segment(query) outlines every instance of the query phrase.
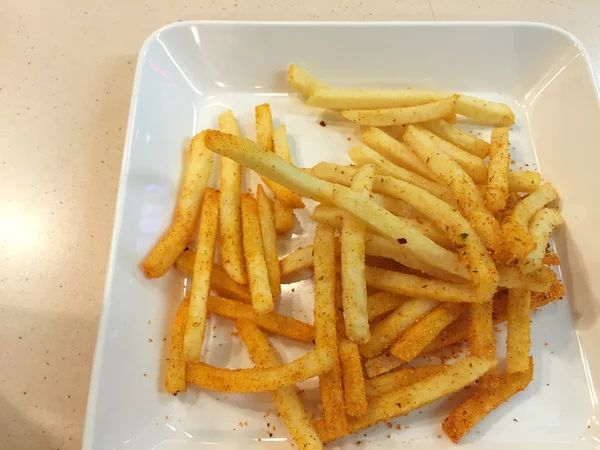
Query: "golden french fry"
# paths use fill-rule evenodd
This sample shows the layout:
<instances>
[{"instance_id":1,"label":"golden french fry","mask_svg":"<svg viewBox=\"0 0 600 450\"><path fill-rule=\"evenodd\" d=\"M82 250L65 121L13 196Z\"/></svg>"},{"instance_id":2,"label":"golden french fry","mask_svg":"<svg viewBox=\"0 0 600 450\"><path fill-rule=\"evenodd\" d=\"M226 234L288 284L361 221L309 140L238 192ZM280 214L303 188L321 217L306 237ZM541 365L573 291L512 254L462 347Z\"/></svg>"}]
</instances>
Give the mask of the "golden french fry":
<instances>
[{"instance_id":1,"label":"golden french fry","mask_svg":"<svg viewBox=\"0 0 600 450\"><path fill-rule=\"evenodd\" d=\"M295 386L286 386L270 393L275 404L278 414L288 429L298 447L304 450L321 450L323 446L299 398ZM236 323L236 327L255 365L260 368L280 367L281 363L276 352L264 334L250 322L242 319Z\"/></svg>"},{"instance_id":2,"label":"golden french fry","mask_svg":"<svg viewBox=\"0 0 600 450\"><path fill-rule=\"evenodd\" d=\"M365 360L365 370L369 378L374 378L398 368L406 363L405 361L401 360L394 356L387 353L371 358Z\"/></svg>"},{"instance_id":3,"label":"golden french fry","mask_svg":"<svg viewBox=\"0 0 600 450\"><path fill-rule=\"evenodd\" d=\"M474 357L480 357L491 361L495 359L495 340L493 324L493 301L482 303L474 303L469 306L469 322L468 326L469 346L469 354ZM494 368L487 373L479 382L483 385L491 387L495 385L497 377L497 370Z\"/></svg>"},{"instance_id":4,"label":"golden french fry","mask_svg":"<svg viewBox=\"0 0 600 450\"><path fill-rule=\"evenodd\" d=\"M219 315L226 318L236 320L241 319L248 320L256 324L260 328L272 334L295 340L311 342L314 338L314 327L301 321L272 312L264 314L258 314L251 305L221 297L209 296L208 301L207 308L209 312Z\"/></svg>"},{"instance_id":5,"label":"golden french fry","mask_svg":"<svg viewBox=\"0 0 600 450\"><path fill-rule=\"evenodd\" d=\"M184 342L184 351L187 361L200 361L206 325L207 304L210 288L210 282L218 229L220 195L218 191L208 188L205 193L200 225L198 230L197 249L194 266L191 293Z\"/></svg>"},{"instance_id":6,"label":"golden french fry","mask_svg":"<svg viewBox=\"0 0 600 450\"><path fill-rule=\"evenodd\" d=\"M425 130L410 126L403 138L408 145L428 166L436 175L447 184L456 200L457 205L471 224L485 244L487 248L493 249L497 247L500 231L500 227L496 219L486 208L480 193L473 181L456 161L452 159L448 154L440 150L439 146L432 140Z\"/></svg>"},{"instance_id":7,"label":"golden french fry","mask_svg":"<svg viewBox=\"0 0 600 450\"><path fill-rule=\"evenodd\" d=\"M451 112L444 116L442 119L443 120L450 124L455 125L457 122L457 114L453 112Z\"/></svg>"},{"instance_id":8,"label":"golden french fry","mask_svg":"<svg viewBox=\"0 0 600 450\"><path fill-rule=\"evenodd\" d=\"M141 268L147 278L155 278L162 277L174 263L186 247L191 239L196 228L201 209L202 199L211 174L213 155L206 147L204 141L204 131L193 138L190 145L190 159L184 175L173 222L165 233L155 245L142 263Z\"/></svg>"},{"instance_id":9,"label":"golden french fry","mask_svg":"<svg viewBox=\"0 0 600 450\"><path fill-rule=\"evenodd\" d=\"M456 443L472 429L476 424L482 420L492 411L508 400L513 396L527 387L533 378L533 360L530 360L529 367L527 371L514 374L507 374L502 376L497 387L489 390L483 389L478 389L472 396L468 398L452 411L452 412L444 421L442 427L447 436L455 443Z\"/></svg>"},{"instance_id":10,"label":"golden french fry","mask_svg":"<svg viewBox=\"0 0 600 450\"><path fill-rule=\"evenodd\" d=\"M255 109L256 136L258 145L267 151L274 152L272 116L270 105L266 102L265 104L257 105Z\"/></svg>"},{"instance_id":11,"label":"golden french fry","mask_svg":"<svg viewBox=\"0 0 600 450\"><path fill-rule=\"evenodd\" d=\"M423 123L420 125L443 139L472 154L480 158L485 158L488 154L490 144L485 141L478 138L467 132L466 132L442 119L434 119Z\"/></svg>"},{"instance_id":12,"label":"golden french fry","mask_svg":"<svg viewBox=\"0 0 600 450\"><path fill-rule=\"evenodd\" d=\"M378 128L373 127L369 127L362 132L360 138L363 143L391 162L414 173L422 176L432 181L437 182L438 180L425 164L404 144Z\"/></svg>"},{"instance_id":13,"label":"golden french fry","mask_svg":"<svg viewBox=\"0 0 600 450\"><path fill-rule=\"evenodd\" d=\"M317 79L299 67L293 64L291 64L288 69L288 84L293 88L301 92L306 97L310 97L316 89L328 88L328 85Z\"/></svg>"},{"instance_id":14,"label":"golden french fry","mask_svg":"<svg viewBox=\"0 0 600 450\"><path fill-rule=\"evenodd\" d=\"M257 185L257 201L260 221L260 225L265 261L267 268L270 288L274 299L278 299L280 292L281 277L277 245L277 237L275 227L273 205L272 201L268 197L263 189L262 185Z\"/></svg>"},{"instance_id":15,"label":"golden french fry","mask_svg":"<svg viewBox=\"0 0 600 450\"><path fill-rule=\"evenodd\" d=\"M250 290L252 297L252 303L257 313L266 313L272 311L274 304L274 300L270 285L268 268L265 259L265 255L262 241L260 219L257 201L251 194L243 193L241 197L242 227L243 237L243 247L247 270Z\"/></svg>"},{"instance_id":16,"label":"golden french fry","mask_svg":"<svg viewBox=\"0 0 600 450\"><path fill-rule=\"evenodd\" d=\"M372 193L371 198L375 203L397 216L401 216L407 218L411 218L423 220L418 212L404 201L384 194ZM425 218L424 222L428 220Z\"/></svg>"},{"instance_id":17,"label":"golden french fry","mask_svg":"<svg viewBox=\"0 0 600 450\"><path fill-rule=\"evenodd\" d=\"M498 286L507 288L526 289L536 292L545 292L550 288L554 278L555 278L555 274L549 267L543 267L536 272L528 273L523 273L518 266L498 266L499 278Z\"/></svg>"},{"instance_id":18,"label":"golden french fry","mask_svg":"<svg viewBox=\"0 0 600 450\"><path fill-rule=\"evenodd\" d=\"M539 187L541 183L541 177L540 173L532 171L510 171L508 174L508 183L510 192L522 192L531 193L536 191Z\"/></svg>"},{"instance_id":19,"label":"golden french fry","mask_svg":"<svg viewBox=\"0 0 600 450\"><path fill-rule=\"evenodd\" d=\"M340 111L341 115L349 120L363 125L379 127L380 126L395 126L405 124L414 124L437 118L443 117L454 110L455 104L459 96L454 95L445 98L421 105L404 107L355 110L344 110Z\"/></svg>"},{"instance_id":20,"label":"golden french fry","mask_svg":"<svg viewBox=\"0 0 600 450\"><path fill-rule=\"evenodd\" d=\"M380 292L367 297L368 316L370 321L394 310L408 298L385 292Z\"/></svg>"},{"instance_id":21,"label":"golden french fry","mask_svg":"<svg viewBox=\"0 0 600 450\"><path fill-rule=\"evenodd\" d=\"M186 390L186 382L185 378L186 366L186 358L184 352L184 340L190 297L189 292L181 302L178 308L172 324L169 357L169 361L166 379L166 390L171 394L175 394Z\"/></svg>"},{"instance_id":22,"label":"golden french fry","mask_svg":"<svg viewBox=\"0 0 600 450\"><path fill-rule=\"evenodd\" d=\"M280 260L280 268L282 277L292 274L305 269L311 269L313 266L313 245L300 248L284 257L284 258Z\"/></svg>"},{"instance_id":23,"label":"golden french fry","mask_svg":"<svg viewBox=\"0 0 600 450\"><path fill-rule=\"evenodd\" d=\"M474 119L479 122L488 125L496 127L511 126L514 122L514 113L507 105L461 94L457 100L454 109L455 113Z\"/></svg>"},{"instance_id":24,"label":"golden french fry","mask_svg":"<svg viewBox=\"0 0 600 450\"><path fill-rule=\"evenodd\" d=\"M535 249L535 244L529 232L529 224L536 213L549 203L555 200L558 194L554 188L550 183L545 183L536 191L530 194L517 203L510 214L503 219L502 227L503 247L508 257L514 257L518 260L522 260Z\"/></svg>"},{"instance_id":25,"label":"golden french fry","mask_svg":"<svg viewBox=\"0 0 600 450\"><path fill-rule=\"evenodd\" d=\"M439 96L430 91L411 89L382 90L372 89L336 89L325 87L313 91L307 100L307 104L313 106L336 110L346 110L407 107L421 105L429 103L438 100Z\"/></svg>"},{"instance_id":26,"label":"golden french fry","mask_svg":"<svg viewBox=\"0 0 600 450\"><path fill-rule=\"evenodd\" d=\"M520 289L509 289L508 294L507 323L507 373L526 372L529 367L529 354L531 342L530 331L530 319L531 291Z\"/></svg>"},{"instance_id":27,"label":"golden french fry","mask_svg":"<svg viewBox=\"0 0 600 450\"><path fill-rule=\"evenodd\" d=\"M367 290L365 280L365 246L366 224L350 214L345 213L341 233L341 268L342 292L346 335L352 342L364 343L370 339L367 309ZM371 191L375 174L375 168L372 164L362 167L354 178L351 187L356 193L368 200Z\"/></svg>"},{"instance_id":28,"label":"golden french fry","mask_svg":"<svg viewBox=\"0 0 600 450\"><path fill-rule=\"evenodd\" d=\"M305 380L322 374L332 369L335 360L334 356L322 349L316 349L289 363L276 367L267 368L233 369L219 368L200 362L194 362L188 363L186 371L186 380L200 387L221 392L232 392L245 393L273 391Z\"/></svg>"},{"instance_id":29,"label":"golden french fry","mask_svg":"<svg viewBox=\"0 0 600 450\"><path fill-rule=\"evenodd\" d=\"M232 279L241 284L247 284L246 270L243 256L240 209L240 200L242 177L242 165L224 156L221 160L220 195L220 213L219 236L221 258L223 268ZM222 132L239 135L239 128L232 111L228 110L219 116L219 127Z\"/></svg>"},{"instance_id":30,"label":"golden french fry","mask_svg":"<svg viewBox=\"0 0 600 450\"><path fill-rule=\"evenodd\" d=\"M555 209L547 208L543 208L534 216L529 226L529 233L536 246L534 250L530 253L527 256L520 264L521 271L525 273L530 273L539 270L542 266L542 262L546 253L546 249L551 234L554 229L562 225L564 221L561 215Z\"/></svg>"},{"instance_id":31,"label":"golden french fry","mask_svg":"<svg viewBox=\"0 0 600 450\"><path fill-rule=\"evenodd\" d=\"M320 393L323 410L323 416L328 429L332 435L341 436L347 433L347 427L346 410L342 385L342 374L338 356L336 303L336 242L334 229L326 225L319 224L317 228L314 243L315 301L314 313L315 335L315 345L317 349L323 349L333 356L335 361L330 371L322 374L319 378Z\"/></svg>"},{"instance_id":32,"label":"golden french fry","mask_svg":"<svg viewBox=\"0 0 600 450\"><path fill-rule=\"evenodd\" d=\"M395 356L407 362L411 361L419 355L427 346L443 329L462 315L466 308L463 304L442 303L423 317L414 325L403 333L394 344L391 348L390 352Z\"/></svg>"},{"instance_id":33,"label":"golden french fry","mask_svg":"<svg viewBox=\"0 0 600 450\"><path fill-rule=\"evenodd\" d=\"M443 365L437 365L435 366L421 366L417 367L401 368L391 373L371 378L365 381L366 392L367 398L382 396L401 388L408 386L441 372L446 367Z\"/></svg>"},{"instance_id":34,"label":"golden french fry","mask_svg":"<svg viewBox=\"0 0 600 450\"><path fill-rule=\"evenodd\" d=\"M510 168L510 158L508 128L507 127L493 129L491 137L490 154L490 159L488 171L488 179L485 202L487 207L490 211L495 212L505 209L509 194L509 183L508 176Z\"/></svg>"},{"instance_id":35,"label":"golden french fry","mask_svg":"<svg viewBox=\"0 0 600 450\"><path fill-rule=\"evenodd\" d=\"M377 324L371 332L371 339L367 343L359 345L359 352L363 357L371 358L380 354L393 344L397 338L422 317L438 305L438 301L422 298L409 299L404 302L392 313Z\"/></svg>"},{"instance_id":36,"label":"golden french fry","mask_svg":"<svg viewBox=\"0 0 600 450\"><path fill-rule=\"evenodd\" d=\"M293 209L277 198L274 201L275 226L277 233L285 233L291 231L293 227ZM274 153L289 162L291 162L291 157L287 137L286 125L282 124L277 127L273 133L273 137Z\"/></svg>"},{"instance_id":37,"label":"golden french fry","mask_svg":"<svg viewBox=\"0 0 600 450\"><path fill-rule=\"evenodd\" d=\"M342 339L339 344L339 355L342 373L346 411L349 416L355 417L359 417L365 414L367 409L367 401L365 383L360 356L357 344L346 339Z\"/></svg>"},{"instance_id":38,"label":"golden french fry","mask_svg":"<svg viewBox=\"0 0 600 450\"><path fill-rule=\"evenodd\" d=\"M448 199L450 196L448 188L403 168L394 164L375 151L367 147L361 146L351 148L348 153L353 162L360 166L367 164L374 164L379 174L393 177L410 183L422 188L440 199Z\"/></svg>"}]
</instances>

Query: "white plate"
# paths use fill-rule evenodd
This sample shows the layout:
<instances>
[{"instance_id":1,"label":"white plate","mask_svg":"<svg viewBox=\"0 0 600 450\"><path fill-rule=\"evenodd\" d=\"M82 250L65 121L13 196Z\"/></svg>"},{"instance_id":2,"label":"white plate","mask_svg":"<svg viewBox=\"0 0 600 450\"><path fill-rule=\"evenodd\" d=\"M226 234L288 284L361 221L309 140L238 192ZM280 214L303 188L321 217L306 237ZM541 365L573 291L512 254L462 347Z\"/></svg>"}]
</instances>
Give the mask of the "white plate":
<instances>
[{"instance_id":1,"label":"white plate","mask_svg":"<svg viewBox=\"0 0 600 450\"><path fill-rule=\"evenodd\" d=\"M556 239L570 301L547 306L534 319L532 353L536 363L535 380L526 391L494 412L463 440L463 447L485 449L597 448L600 437L596 391L600 373L598 313L600 240L596 238L600 213L597 208L600 129L599 96L585 52L573 35L543 24L489 23L257 23L191 22L170 25L152 34L142 46L135 79L104 304L89 395L84 449L191 449L214 443L231 450L262 445L275 449L291 448L289 433L273 414L265 418L265 411L274 409L268 395L226 395L194 389L175 397L164 392L165 360L171 319L188 282L173 270L160 280L146 280L137 265L170 222L177 193L184 152L192 135L203 128L216 126L216 116L227 107L233 109L247 136L253 137L254 105L270 101L275 121L287 123L294 163L307 167L323 160L347 163L346 149L357 142L355 127L333 115L307 107L286 84L285 70L291 61L339 86L387 87L406 86L461 91L508 103L517 115L511 138L516 166L542 167L543 176L558 188L567 225ZM404 428L399 432L380 425L334 444L330 448L354 448L358 439L369 448L391 449L407 441L423 449L452 447L440 427L453 402L445 399L393 422ZM209 363L231 367L249 367L249 361L238 338L230 336L231 323L212 319L206 344ZM280 311L311 322L312 284L305 281L286 286ZM311 242L314 229L306 211L299 213L291 244L281 247L282 254ZM306 351L290 342L277 344L288 361ZM305 384L305 402L313 409L317 397L315 381Z\"/></svg>"}]
</instances>

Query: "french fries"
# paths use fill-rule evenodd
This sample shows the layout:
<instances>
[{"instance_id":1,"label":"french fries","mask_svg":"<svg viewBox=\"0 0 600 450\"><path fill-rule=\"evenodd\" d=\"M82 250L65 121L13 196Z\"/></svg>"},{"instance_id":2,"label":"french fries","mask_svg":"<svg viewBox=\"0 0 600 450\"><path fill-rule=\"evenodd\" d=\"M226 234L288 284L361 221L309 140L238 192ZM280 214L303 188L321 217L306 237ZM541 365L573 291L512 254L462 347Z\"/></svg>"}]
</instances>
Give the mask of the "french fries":
<instances>
[{"instance_id":1,"label":"french fries","mask_svg":"<svg viewBox=\"0 0 600 450\"><path fill-rule=\"evenodd\" d=\"M434 119L420 124L425 128L441 138L474 155L480 158L484 158L488 155L490 144L466 132L442 119Z\"/></svg>"},{"instance_id":2,"label":"french fries","mask_svg":"<svg viewBox=\"0 0 600 450\"><path fill-rule=\"evenodd\" d=\"M270 393L275 404L277 412L288 429L298 447L304 450L318 450L323 448L322 444L294 387L286 386ZM268 340L252 322L240 320L235 325L255 365L260 368L280 367L280 362L274 349Z\"/></svg>"},{"instance_id":3,"label":"french fries","mask_svg":"<svg viewBox=\"0 0 600 450\"><path fill-rule=\"evenodd\" d=\"M421 105L395 108L370 109L360 110L344 110L340 111L341 115L348 119L361 125L372 126L376 127L383 126L395 126L405 124L414 124L437 118L441 118L452 112L459 97L458 94L445 98Z\"/></svg>"},{"instance_id":4,"label":"french fries","mask_svg":"<svg viewBox=\"0 0 600 450\"><path fill-rule=\"evenodd\" d=\"M260 314L272 311L274 304L274 298L270 286L269 273L265 258L257 200L250 194L242 194L241 200L243 247L246 264L253 307Z\"/></svg>"},{"instance_id":5,"label":"french fries","mask_svg":"<svg viewBox=\"0 0 600 450\"><path fill-rule=\"evenodd\" d=\"M528 193L535 192L539 187L541 183L541 177L540 173L531 171L524 171L514 172L510 171L508 175L508 180L509 190L511 193L518 192L523 192Z\"/></svg>"},{"instance_id":6,"label":"french fries","mask_svg":"<svg viewBox=\"0 0 600 450\"><path fill-rule=\"evenodd\" d=\"M173 321L171 331L171 336L169 356L169 362L167 370L166 383L166 391L171 394L176 394L180 392L186 391L186 379L185 375L186 369L186 358L184 352L184 341L190 297L189 293L180 303Z\"/></svg>"},{"instance_id":7,"label":"french fries","mask_svg":"<svg viewBox=\"0 0 600 450\"><path fill-rule=\"evenodd\" d=\"M385 292L379 292L368 297L367 301L368 313L369 322L370 321L396 309L396 308L408 298Z\"/></svg>"},{"instance_id":8,"label":"french fries","mask_svg":"<svg viewBox=\"0 0 600 450\"><path fill-rule=\"evenodd\" d=\"M221 158L220 194L220 212L219 235L220 249L223 269L236 283L247 284L246 270L243 255L241 231L240 200L242 177L242 165L228 158ZM226 133L236 135L240 134L238 125L232 111L228 110L220 115L218 120L220 130Z\"/></svg>"},{"instance_id":9,"label":"french fries","mask_svg":"<svg viewBox=\"0 0 600 450\"><path fill-rule=\"evenodd\" d=\"M495 359L495 339L493 325L493 301L469 305L469 318L468 327L469 349L469 354L475 357L483 358L491 361ZM482 378L481 383L487 387L491 387L495 384L497 376L496 368L492 369Z\"/></svg>"},{"instance_id":10,"label":"french fries","mask_svg":"<svg viewBox=\"0 0 600 450\"><path fill-rule=\"evenodd\" d=\"M281 278L279 260L277 246L277 235L276 235L274 214L272 201L268 198L261 184L257 186L257 201L260 223L260 227L264 254L265 262L267 267L269 283L273 299L278 299L280 292L280 282Z\"/></svg>"},{"instance_id":11,"label":"french fries","mask_svg":"<svg viewBox=\"0 0 600 450\"><path fill-rule=\"evenodd\" d=\"M198 239L197 250L194 265L192 285L184 342L184 351L187 361L200 361L206 325L207 304L210 288L211 271L214 258L218 227L219 211L219 192L209 188L205 193L200 226L198 232Z\"/></svg>"},{"instance_id":12,"label":"french fries","mask_svg":"<svg viewBox=\"0 0 600 450\"><path fill-rule=\"evenodd\" d=\"M481 99L461 94L457 100L455 105L454 112L458 114L466 116L484 124L496 127L506 127L514 124L514 113L506 104Z\"/></svg>"},{"instance_id":13,"label":"french fries","mask_svg":"<svg viewBox=\"0 0 600 450\"><path fill-rule=\"evenodd\" d=\"M213 155L206 147L204 141L204 134L200 133L192 139L190 146L190 158L183 179L173 223L153 248L142 263L141 268L147 278L155 278L162 277L174 263L186 247L193 236L201 209L201 202L211 174Z\"/></svg>"},{"instance_id":14,"label":"french fries","mask_svg":"<svg viewBox=\"0 0 600 450\"><path fill-rule=\"evenodd\" d=\"M277 198L274 199L274 210L275 228L278 233L285 233L291 231L293 227L293 209ZM274 153L289 162L291 162L291 157L287 137L287 131L285 125L282 124L273 131L273 139Z\"/></svg>"},{"instance_id":15,"label":"french fries","mask_svg":"<svg viewBox=\"0 0 600 450\"><path fill-rule=\"evenodd\" d=\"M508 294L507 327L507 373L526 372L529 367L529 351L531 343L530 332L530 317L531 291L520 289L509 289Z\"/></svg>"},{"instance_id":16,"label":"french fries","mask_svg":"<svg viewBox=\"0 0 600 450\"><path fill-rule=\"evenodd\" d=\"M293 64L288 67L287 79L290 86L299 91L306 97L310 97L316 89L329 88L326 84L317 79L299 67Z\"/></svg>"},{"instance_id":17,"label":"french fries","mask_svg":"<svg viewBox=\"0 0 600 450\"><path fill-rule=\"evenodd\" d=\"M439 373L446 367L440 364L436 366L424 366L405 368L401 368L391 373L372 378L365 381L366 392L367 398L382 396L401 388L412 385L417 382Z\"/></svg>"},{"instance_id":18,"label":"french fries","mask_svg":"<svg viewBox=\"0 0 600 450\"><path fill-rule=\"evenodd\" d=\"M509 195L509 184L508 177L510 162L509 144L508 135L508 128L495 128L492 132L490 150L490 158L485 202L488 209L493 212L501 211L505 208Z\"/></svg>"},{"instance_id":19,"label":"french fries","mask_svg":"<svg viewBox=\"0 0 600 450\"><path fill-rule=\"evenodd\" d=\"M307 101L307 105L336 110L346 110L386 108L397 108L421 105L429 103L438 100L438 96L434 92L430 91L410 89L387 90L361 89L336 89L325 87L313 91Z\"/></svg>"},{"instance_id":20,"label":"french fries","mask_svg":"<svg viewBox=\"0 0 600 450\"><path fill-rule=\"evenodd\" d=\"M366 413L367 407L367 401L365 383L362 366L357 344L346 339L342 339L339 344L339 355L342 372L345 404L347 415L354 417L360 417Z\"/></svg>"},{"instance_id":21,"label":"french fries","mask_svg":"<svg viewBox=\"0 0 600 450\"><path fill-rule=\"evenodd\" d=\"M366 226L363 222L347 213L344 218L341 233L341 267L342 293L346 334L351 341L358 343L367 343L370 337L367 308L367 291L365 277L365 244ZM361 168L353 180L351 188L358 194L368 199L371 191L375 174L375 167L370 164Z\"/></svg>"},{"instance_id":22,"label":"french fries","mask_svg":"<svg viewBox=\"0 0 600 450\"><path fill-rule=\"evenodd\" d=\"M305 269L309 269L313 267L313 245L300 248L280 260L280 266L281 276L284 277Z\"/></svg>"},{"instance_id":23,"label":"french fries","mask_svg":"<svg viewBox=\"0 0 600 450\"><path fill-rule=\"evenodd\" d=\"M543 208L535 214L529 226L529 233L533 241L536 246L534 250L525 257L520 264L520 268L523 273L530 273L539 270L542 266L543 261L550 236L553 230L561 226L564 222L563 218L556 210L549 208Z\"/></svg>"}]
</instances>

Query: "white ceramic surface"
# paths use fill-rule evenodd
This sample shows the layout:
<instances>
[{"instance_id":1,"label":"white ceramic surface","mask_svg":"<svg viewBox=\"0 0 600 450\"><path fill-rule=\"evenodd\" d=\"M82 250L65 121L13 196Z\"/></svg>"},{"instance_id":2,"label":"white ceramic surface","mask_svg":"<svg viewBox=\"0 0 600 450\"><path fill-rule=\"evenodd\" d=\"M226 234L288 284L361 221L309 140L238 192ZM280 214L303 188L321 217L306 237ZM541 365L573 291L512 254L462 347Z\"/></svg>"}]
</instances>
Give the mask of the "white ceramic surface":
<instances>
[{"instance_id":1,"label":"white ceramic surface","mask_svg":"<svg viewBox=\"0 0 600 450\"><path fill-rule=\"evenodd\" d=\"M161 280L145 280L137 265L171 220L184 153L191 136L203 128L216 126L216 116L227 107L233 109L247 136L253 137L254 105L267 101L272 105L275 122L287 123L294 163L309 167L320 161L349 162L345 151L357 141L355 127L333 115L307 106L286 86L285 69L293 61L331 83L342 86L379 87L408 86L461 91L508 103L515 111L516 121L511 137L515 166L541 167L543 176L558 188L567 227L556 238L570 301L546 306L534 319L532 353L536 363L535 380L525 392L495 412L463 441L462 447L488 449L595 448L600 437L596 415L600 360L594 347L600 335L597 320L600 283L593 278L599 270L600 242L593 237L599 212L593 208L600 185L594 170L599 165L600 119L599 97L585 52L570 34L546 25L505 23L260 23L186 22L165 27L148 38L140 53L134 87L105 296L87 412L84 449L191 449L214 443L231 450L249 447L291 448L287 431L274 415L269 395L227 395L194 389L174 397L165 393L163 386L168 331L175 308L189 283L173 270ZM393 422L403 426L400 432L380 426L333 444L331 448L354 448L358 439L369 448L397 448L399 443L410 443L424 449L453 447L441 432L441 422L456 400L443 400ZM230 322L211 319L206 342L207 362L228 367L248 367L250 363L238 338L232 337ZM286 285L279 311L311 322L312 284L306 280ZM298 213L291 244L281 246L281 254L310 243L314 229L306 211ZM307 350L291 343L276 341L284 359L292 359ZM312 379L303 386L307 406L313 409L317 395ZM254 187L256 177L250 175L245 187Z\"/></svg>"}]
</instances>

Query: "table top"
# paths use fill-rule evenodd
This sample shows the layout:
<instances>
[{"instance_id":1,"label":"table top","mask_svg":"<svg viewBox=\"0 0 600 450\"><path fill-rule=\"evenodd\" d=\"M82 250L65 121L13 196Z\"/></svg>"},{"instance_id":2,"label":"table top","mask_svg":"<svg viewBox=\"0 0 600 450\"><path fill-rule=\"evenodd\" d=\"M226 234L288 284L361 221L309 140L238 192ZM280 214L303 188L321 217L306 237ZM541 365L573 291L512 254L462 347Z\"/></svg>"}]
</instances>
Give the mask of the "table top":
<instances>
[{"instance_id":1,"label":"table top","mask_svg":"<svg viewBox=\"0 0 600 450\"><path fill-rule=\"evenodd\" d=\"M600 3L596 0L502 0L380 0L373 2L354 0L274 0L267 6L258 1L225 0L197 1L174 0L157 4L140 0L100 0L37 2L11 2L2 10L0 92L0 191L4 193L0 206L0 420L1 448L20 449L80 449L88 387L105 277L130 96L137 53L143 40L155 29L172 21L200 19L269 20L510 20L549 22L571 31L587 46L596 76L600 78Z\"/></svg>"}]
</instances>

